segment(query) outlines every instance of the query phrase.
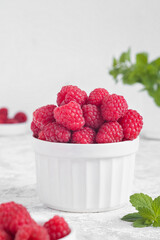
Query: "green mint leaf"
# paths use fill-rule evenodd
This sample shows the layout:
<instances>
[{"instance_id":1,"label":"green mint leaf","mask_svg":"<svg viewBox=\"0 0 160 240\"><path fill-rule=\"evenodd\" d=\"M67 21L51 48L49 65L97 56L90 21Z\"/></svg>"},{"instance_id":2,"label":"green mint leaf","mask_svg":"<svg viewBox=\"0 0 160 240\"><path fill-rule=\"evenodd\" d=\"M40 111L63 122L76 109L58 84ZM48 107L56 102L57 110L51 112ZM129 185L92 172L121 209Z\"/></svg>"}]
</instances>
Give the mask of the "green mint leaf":
<instances>
[{"instance_id":1,"label":"green mint leaf","mask_svg":"<svg viewBox=\"0 0 160 240\"><path fill-rule=\"evenodd\" d=\"M146 53L140 53L136 55L136 64L139 65L143 65L143 66L147 64L148 62L148 54Z\"/></svg>"},{"instance_id":2,"label":"green mint leaf","mask_svg":"<svg viewBox=\"0 0 160 240\"><path fill-rule=\"evenodd\" d=\"M134 213L131 213L126 215L121 218L121 220L129 222L133 222L138 219L142 218L138 212Z\"/></svg>"},{"instance_id":3,"label":"green mint leaf","mask_svg":"<svg viewBox=\"0 0 160 240\"><path fill-rule=\"evenodd\" d=\"M141 219L137 219L133 224L133 226L138 228L148 227L149 226L148 224L145 224L145 220L142 217ZM151 225L151 224L150 225Z\"/></svg>"},{"instance_id":4,"label":"green mint leaf","mask_svg":"<svg viewBox=\"0 0 160 240\"><path fill-rule=\"evenodd\" d=\"M117 61L114 57L113 60L113 65L111 66L116 67L118 62Z\"/></svg>"},{"instance_id":5,"label":"green mint leaf","mask_svg":"<svg viewBox=\"0 0 160 240\"><path fill-rule=\"evenodd\" d=\"M154 227L160 227L160 216L154 221L153 226Z\"/></svg>"},{"instance_id":6,"label":"green mint leaf","mask_svg":"<svg viewBox=\"0 0 160 240\"><path fill-rule=\"evenodd\" d=\"M145 207L139 207L138 209L140 216L144 218L144 219L151 220L155 220L155 214L153 210Z\"/></svg>"},{"instance_id":7,"label":"green mint leaf","mask_svg":"<svg viewBox=\"0 0 160 240\"><path fill-rule=\"evenodd\" d=\"M157 218L158 217L160 216L160 196L156 198L155 198L152 203L152 207L154 212Z\"/></svg>"},{"instance_id":8,"label":"green mint leaf","mask_svg":"<svg viewBox=\"0 0 160 240\"><path fill-rule=\"evenodd\" d=\"M145 207L149 209L152 209L152 202L153 202L152 198L145 194L141 193L137 193L130 196L130 201L133 207L134 206L138 211L142 206L142 208Z\"/></svg>"},{"instance_id":9,"label":"green mint leaf","mask_svg":"<svg viewBox=\"0 0 160 240\"><path fill-rule=\"evenodd\" d=\"M130 61L130 48L128 51L121 54L119 59L119 63L124 63L128 61L129 63Z\"/></svg>"}]
</instances>

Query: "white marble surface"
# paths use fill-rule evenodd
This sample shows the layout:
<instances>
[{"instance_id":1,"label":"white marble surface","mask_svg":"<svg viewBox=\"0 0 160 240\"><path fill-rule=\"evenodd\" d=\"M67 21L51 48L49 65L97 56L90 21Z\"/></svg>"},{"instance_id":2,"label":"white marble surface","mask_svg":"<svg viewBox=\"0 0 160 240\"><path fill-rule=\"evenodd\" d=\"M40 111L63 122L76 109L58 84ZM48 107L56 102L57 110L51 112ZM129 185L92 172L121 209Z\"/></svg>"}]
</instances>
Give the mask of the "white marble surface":
<instances>
[{"instance_id":1,"label":"white marble surface","mask_svg":"<svg viewBox=\"0 0 160 240\"><path fill-rule=\"evenodd\" d=\"M120 220L122 216L130 212L134 211L130 204L124 208L110 212L86 214L82 214L59 212L45 207L39 200L36 193L36 186L35 167L34 154L31 143L31 136L29 135L10 137L0 137L0 202L5 202L13 200L26 206L35 220L43 221L47 220L56 214L63 215L70 225L77 229L77 238L80 240L134 240L160 240L160 228L154 228L150 227L141 229L133 228L130 223L124 222ZM143 192L155 197L160 195L160 141L157 141L141 139L140 146L136 159L135 177L134 181L133 192Z\"/></svg>"}]
</instances>

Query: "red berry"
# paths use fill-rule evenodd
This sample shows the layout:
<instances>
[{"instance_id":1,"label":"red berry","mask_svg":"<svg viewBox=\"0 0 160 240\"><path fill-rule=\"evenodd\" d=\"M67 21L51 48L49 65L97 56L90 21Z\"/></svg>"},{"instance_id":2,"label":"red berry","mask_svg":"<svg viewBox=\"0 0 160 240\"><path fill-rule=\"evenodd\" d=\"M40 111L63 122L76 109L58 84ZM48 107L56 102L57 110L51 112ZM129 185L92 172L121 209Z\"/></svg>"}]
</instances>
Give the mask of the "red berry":
<instances>
[{"instance_id":1,"label":"red berry","mask_svg":"<svg viewBox=\"0 0 160 240\"><path fill-rule=\"evenodd\" d=\"M84 127L83 129L73 132L71 141L72 143L87 144L91 144L95 142L96 132L92 129L88 127Z\"/></svg>"},{"instance_id":2,"label":"red berry","mask_svg":"<svg viewBox=\"0 0 160 240\"><path fill-rule=\"evenodd\" d=\"M40 129L36 126L34 122L32 120L31 125L31 129L33 133L33 136L37 138L38 136L39 131L40 133Z\"/></svg>"},{"instance_id":3,"label":"red berry","mask_svg":"<svg viewBox=\"0 0 160 240\"><path fill-rule=\"evenodd\" d=\"M36 224L31 224L29 225L25 225L21 227L20 228L17 233L15 237L15 240L50 240L49 234L48 234L47 230L43 227Z\"/></svg>"},{"instance_id":4,"label":"red berry","mask_svg":"<svg viewBox=\"0 0 160 240\"><path fill-rule=\"evenodd\" d=\"M10 124L17 123L19 122L15 119L7 119L5 123Z\"/></svg>"},{"instance_id":5,"label":"red berry","mask_svg":"<svg viewBox=\"0 0 160 240\"><path fill-rule=\"evenodd\" d=\"M10 233L14 235L16 233L20 226L21 226L25 224L34 224L34 220L33 220L25 207L19 204L17 204L13 202L10 202L6 203L0 204L0 224L4 229L5 230Z\"/></svg>"},{"instance_id":6,"label":"red berry","mask_svg":"<svg viewBox=\"0 0 160 240\"><path fill-rule=\"evenodd\" d=\"M44 224L44 226L47 230L49 234L50 238L50 240L55 240L60 239L68 235L71 231L71 229L69 227L67 222L65 221L63 217L58 216L54 216L54 217Z\"/></svg>"},{"instance_id":7,"label":"red berry","mask_svg":"<svg viewBox=\"0 0 160 240\"><path fill-rule=\"evenodd\" d=\"M28 121L27 120L27 117L25 113L21 112L18 112L14 117L14 119L21 123L24 122Z\"/></svg>"},{"instance_id":8,"label":"red berry","mask_svg":"<svg viewBox=\"0 0 160 240\"><path fill-rule=\"evenodd\" d=\"M106 89L102 88L97 88L93 90L90 94L88 99L88 103L98 106L100 106L104 97L108 97L109 95L108 91Z\"/></svg>"},{"instance_id":9,"label":"red berry","mask_svg":"<svg viewBox=\"0 0 160 240\"><path fill-rule=\"evenodd\" d=\"M119 119L119 123L120 123L123 129L124 137L127 140L132 140L136 138L139 134L143 126L143 119L142 117L137 111L129 109L123 117Z\"/></svg>"},{"instance_id":10,"label":"red berry","mask_svg":"<svg viewBox=\"0 0 160 240\"><path fill-rule=\"evenodd\" d=\"M8 109L6 108L1 108L0 111L0 119L1 123L3 123L7 120L8 114Z\"/></svg>"},{"instance_id":11,"label":"red berry","mask_svg":"<svg viewBox=\"0 0 160 240\"><path fill-rule=\"evenodd\" d=\"M44 140L45 142L46 138L44 134L44 130L41 130L38 135L38 139L43 140ZM50 124L52 124L51 122Z\"/></svg>"},{"instance_id":12,"label":"red berry","mask_svg":"<svg viewBox=\"0 0 160 240\"><path fill-rule=\"evenodd\" d=\"M107 122L109 123L104 123L100 128L96 136L96 142L99 143L109 143L118 142L122 141L123 137L123 130L121 126L118 122Z\"/></svg>"},{"instance_id":13,"label":"red berry","mask_svg":"<svg viewBox=\"0 0 160 240\"><path fill-rule=\"evenodd\" d=\"M81 107L77 102L72 101L67 104L56 108L55 108L54 112L54 116L57 122L65 127L70 130L74 130L73 131L81 129L84 126L85 122L84 118L83 117L83 113Z\"/></svg>"},{"instance_id":14,"label":"red berry","mask_svg":"<svg viewBox=\"0 0 160 240\"><path fill-rule=\"evenodd\" d=\"M117 121L120 117L124 116L128 108L128 104L127 103L123 96L115 95L117 94L113 94L108 97L105 97L102 102L101 109L101 113L104 120L109 121Z\"/></svg>"},{"instance_id":15,"label":"red berry","mask_svg":"<svg viewBox=\"0 0 160 240\"><path fill-rule=\"evenodd\" d=\"M0 227L0 240L11 240L14 238L10 237L12 236L8 234L4 229Z\"/></svg>"},{"instance_id":16,"label":"red berry","mask_svg":"<svg viewBox=\"0 0 160 240\"><path fill-rule=\"evenodd\" d=\"M86 105L85 105L82 107L84 119L85 119L85 126L86 126L96 129L100 127L103 123L104 121L101 115L100 109L97 106L90 104Z\"/></svg>"},{"instance_id":17,"label":"red berry","mask_svg":"<svg viewBox=\"0 0 160 240\"><path fill-rule=\"evenodd\" d=\"M51 122L54 122L55 121L53 112L56 107L55 105L49 105L41 107L34 111L33 116L33 121L38 128L42 130L44 126Z\"/></svg>"},{"instance_id":18,"label":"red berry","mask_svg":"<svg viewBox=\"0 0 160 240\"><path fill-rule=\"evenodd\" d=\"M81 89L76 86L69 85L67 86L62 87L61 91L57 94L57 102L58 106L65 105L63 104L67 104L71 101L74 101L80 104L81 105L85 104L87 100L88 97L87 96L86 92L81 90Z\"/></svg>"},{"instance_id":19,"label":"red berry","mask_svg":"<svg viewBox=\"0 0 160 240\"><path fill-rule=\"evenodd\" d=\"M54 123L50 123L45 126L43 130L44 135L47 141L54 142L61 142L65 143L69 142L71 136L71 132L67 129L59 124L55 122Z\"/></svg>"}]
</instances>

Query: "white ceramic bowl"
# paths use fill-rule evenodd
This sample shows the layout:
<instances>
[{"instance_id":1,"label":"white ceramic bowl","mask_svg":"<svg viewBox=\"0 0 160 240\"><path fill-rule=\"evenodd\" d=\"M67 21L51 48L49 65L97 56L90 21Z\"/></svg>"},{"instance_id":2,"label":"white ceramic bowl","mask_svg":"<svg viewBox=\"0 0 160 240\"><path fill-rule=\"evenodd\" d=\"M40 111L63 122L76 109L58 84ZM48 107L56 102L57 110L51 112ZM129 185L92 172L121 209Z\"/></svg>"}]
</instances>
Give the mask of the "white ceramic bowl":
<instances>
[{"instance_id":1,"label":"white ceramic bowl","mask_svg":"<svg viewBox=\"0 0 160 240\"><path fill-rule=\"evenodd\" d=\"M60 210L74 212L95 212L106 211L122 207L128 202L132 187L133 178L134 174L135 154L138 148L139 140L138 138L132 141L126 141L117 143L99 144L69 144L47 142L33 138L33 143L36 156L37 182L38 194L41 201L49 207Z\"/></svg>"},{"instance_id":2,"label":"white ceramic bowl","mask_svg":"<svg viewBox=\"0 0 160 240\"><path fill-rule=\"evenodd\" d=\"M28 126L27 122L23 123L19 123L5 124L0 124L0 136L9 136L25 134L27 131L27 126Z\"/></svg>"}]
</instances>

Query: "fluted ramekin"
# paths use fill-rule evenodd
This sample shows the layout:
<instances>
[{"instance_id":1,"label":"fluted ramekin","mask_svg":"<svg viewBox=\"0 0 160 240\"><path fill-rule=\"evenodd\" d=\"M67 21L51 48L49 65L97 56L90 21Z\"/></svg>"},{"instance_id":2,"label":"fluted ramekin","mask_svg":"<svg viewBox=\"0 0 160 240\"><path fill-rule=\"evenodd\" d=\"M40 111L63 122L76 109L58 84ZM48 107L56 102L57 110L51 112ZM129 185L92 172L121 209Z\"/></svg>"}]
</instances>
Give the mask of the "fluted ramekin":
<instances>
[{"instance_id":1,"label":"fluted ramekin","mask_svg":"<svg viewBox=\"0 0 160 240\"><path fill-rule=\"evenodd\" d=\"M99 144L70 144L56 143L39 140L34 137L33 142L36 158L37 184L37 188L39 197L42 202L49 207L63 211L76 212L97 212L106 211L122 207L128 202L130 193L131 193L134 174L135 155L138 148L139 142L138 138L132 141L125 141L117 143Z\"/></svg>"}]
</instances>

